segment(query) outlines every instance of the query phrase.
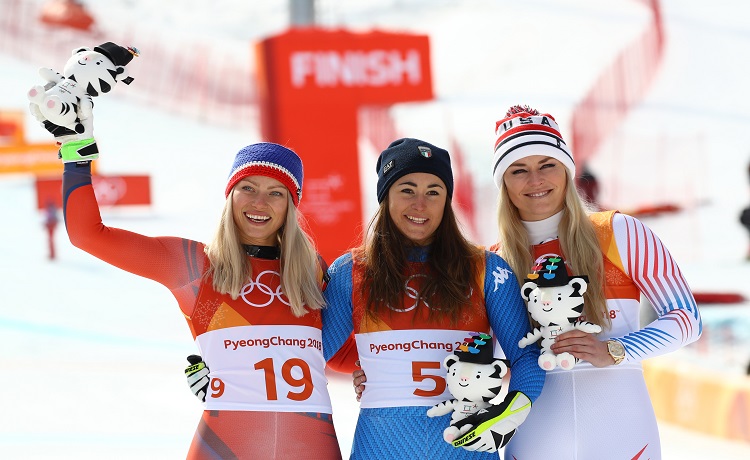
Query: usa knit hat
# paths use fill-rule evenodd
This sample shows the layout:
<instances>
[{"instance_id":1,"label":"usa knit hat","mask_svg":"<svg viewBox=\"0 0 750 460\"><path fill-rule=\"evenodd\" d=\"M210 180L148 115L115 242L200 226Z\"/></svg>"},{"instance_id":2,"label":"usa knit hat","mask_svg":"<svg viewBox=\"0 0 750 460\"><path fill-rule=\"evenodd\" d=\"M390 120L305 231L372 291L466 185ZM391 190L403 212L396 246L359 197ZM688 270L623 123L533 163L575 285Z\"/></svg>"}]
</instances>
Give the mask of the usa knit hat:
<instances>
[{"instance_id":1,"label":"usa knit hat","mask_svg":"<svg viewBox=\"0 0 750 460\"><path fill-rule=\"evenodd\" d=\"M225 197L228 197L234 186L243 178L256 175L268 177L278 180L290 191L294 203L297 207L302 196L303 166L300 157L293 151L283 146L273 143L264 142L249 145L240 150L235 157L225 191Z\"/></svg>"},{"instance_id":2,"label":"usa knit hat","mask_svg":"<svg viewBox=\"0 0 750 460\"><path fill-rule=\"evenodd\" d=\"M377 190L377 197L379 204L384 200L391 185L397 180L405 175L418 172L432 174L440 178L444 183L447 189L449 199L452 198L453 188L453 178L449 153L445 150L424 141L412 138L403 138L392 142L380 155L377 161L376 170L378 175Z\"/></svg>"},{"instance_id":3,"label":"usa knit hat","mask_svg":"<svg viewBox=\"0 0 750 460\"><path fill-rule=\"evenodd\" d=\"M568 170L571 177L575 177L575 164L572 154L560 133L559 127L554 118L548 114L542 114L530 107L517 105L510 108L503 119L496 122L496 131L497 139L495 143L493 161L493 175L496 186L499 190L503 182L503 175L511 164L525 157L533 155L542 155L554 158L561 162Z\"/></svg>"}]
</instances>

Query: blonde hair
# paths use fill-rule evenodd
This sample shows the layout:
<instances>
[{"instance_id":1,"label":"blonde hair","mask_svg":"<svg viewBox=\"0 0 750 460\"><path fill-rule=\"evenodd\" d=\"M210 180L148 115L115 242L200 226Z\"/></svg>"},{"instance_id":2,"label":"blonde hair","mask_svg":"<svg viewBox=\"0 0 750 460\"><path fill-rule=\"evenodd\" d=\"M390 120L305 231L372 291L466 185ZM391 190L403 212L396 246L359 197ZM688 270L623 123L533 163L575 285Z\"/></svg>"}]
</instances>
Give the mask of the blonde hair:
<instances>
[{"instance_id":1,"label":"blonde hair","mask_svg":"<svg viewBox=\"0 0 750 460\"><path fill-rule=\"evenodd\" d=\"M311 239L299 224L304 218L298 211L292 200L291 195L287 195L288 203L285 222L277 234L280 249L280 264L281 286L291 305L291 311L297 318L306 315L307 309L314 310L322 308L325 304L319 281L321 268L317 252ZM230 295L232 299L236 299L249 278L252 277L252 267L239 237L233 216L232 191L227 197L218 226L211 244L204 250L211 264L205 276L213 276L213 287L217 292Z\"/></svg>"},{"instance_id":2,"label":"blonde hair","mask_svg":"<svg viewBox=\"0 0 750 460\"><path fill-rule=\"evenodd\" d=\"M565 258L574 274L588 275L589 281L587 290L584 296L585 300L584 313L587 320L607 328L611 327L611 321L606 311L606 298L604 292L604 267L603 256L594 227L588 216L591 212L579 196L574 183L566 169L567 183L562 218L558 227L558 234L561 248ZM527 232L521 220L518 209L513 205L503 181L498 200L499 253L509 264L518 278L519 285L523 285L525 276L529 271L534 262Z\"/></svg>"}]
</instances>

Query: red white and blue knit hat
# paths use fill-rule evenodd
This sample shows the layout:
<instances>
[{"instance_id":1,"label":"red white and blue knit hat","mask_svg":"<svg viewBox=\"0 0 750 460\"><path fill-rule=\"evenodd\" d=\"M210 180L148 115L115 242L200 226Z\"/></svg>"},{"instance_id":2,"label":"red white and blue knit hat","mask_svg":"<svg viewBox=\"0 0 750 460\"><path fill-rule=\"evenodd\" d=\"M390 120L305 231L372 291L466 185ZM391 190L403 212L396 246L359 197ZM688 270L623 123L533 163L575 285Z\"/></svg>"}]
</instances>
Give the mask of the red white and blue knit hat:
<instances>
[{"instance_id":1,"label":"red white and blue knit hat","mask_svg":"<svg viewBox=\"0 0 750 460\"><path fill-rule=\"evenodd\" d=\"M493 175L496 186L499 190L503 182L503 175L510 165L522 158L533 155L542 155L554 158L561 162L568 170L571 177L575 177L575 164L572 154L560 133L558 125L553 117L548 114L541 114L536 110L527 106L513 106L508 111L505 118L496 122L496 131L497 139L495 143L493 162Z\"/></svg>"},{"instance_id":2,"label":"red white and blue knit hat","mask_svg":"<svg viewBox=\"0 0 750 460\"><path fill-rule=\"evenodd\" d=\"M228 197L234 186L243 178L256 175L273 178L279 181L290 191L294 203L297 207L302 196L303 166L300 157L293 151L283 146L273 143L264 142L253 144L243 148L236 154L225 191L225 197Z\"/></svg>"}]
</instances>

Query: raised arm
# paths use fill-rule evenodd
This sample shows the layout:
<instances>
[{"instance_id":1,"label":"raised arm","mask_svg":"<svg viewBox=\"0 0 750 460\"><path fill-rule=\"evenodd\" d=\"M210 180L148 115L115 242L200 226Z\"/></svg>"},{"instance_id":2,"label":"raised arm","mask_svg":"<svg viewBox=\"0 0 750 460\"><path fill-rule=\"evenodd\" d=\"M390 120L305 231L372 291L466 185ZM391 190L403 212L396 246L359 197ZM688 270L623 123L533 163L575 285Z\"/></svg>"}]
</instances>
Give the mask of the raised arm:
<instances>
[{"instance_id":1,"label":"raised arm","mask_svg":"<svg viewBox=\"0 0 750 460\"><path fill-rule=\"evenodd\" d=\"M66 163L63 178L63 210L66 227L71 244L110 264L132 273L154 280L173 290L180 288L201 277L205 263L202 244L190 240L173 237L150 237L124 230L107 226L103 224L92 184L90 162Z\"/></svg>"}]
</instances>

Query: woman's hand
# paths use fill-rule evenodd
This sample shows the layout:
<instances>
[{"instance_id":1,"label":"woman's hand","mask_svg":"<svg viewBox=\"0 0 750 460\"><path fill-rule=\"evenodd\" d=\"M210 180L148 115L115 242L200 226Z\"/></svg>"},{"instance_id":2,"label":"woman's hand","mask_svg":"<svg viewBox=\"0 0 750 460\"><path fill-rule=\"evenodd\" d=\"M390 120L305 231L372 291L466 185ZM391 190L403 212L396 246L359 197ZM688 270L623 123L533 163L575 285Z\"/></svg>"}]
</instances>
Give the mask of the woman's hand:
<instances>
[{"instance_id":1,"label":"woman's hand","mask_svg":"<svg viewBox=\"0 0 750 460\"><path fill-rule=\"evenodd\" d=\"M359 369L352 372L353 384L356 395L356 399L359 403L362 394L365 389L364 383L367 381L366 376L364 370ZM357 361L357 365L359 364Z\"/></svg>"},{"instance_id":2,"label":"woman's hand","mask_svg":"<svg viewBox=\"0 0 750 460\"><path fill-rule=\"evenodd\" d=\"M608 351L606 342L600 341L595 335L578 330L573 330L563 333L557 337L555 342L551 347L551 351L558 355L562 353L567 352L571 354L578 359L587 361L596 367L605 367L614 365L614 360L611 356Z\"/></svg>"}]
</instances>

